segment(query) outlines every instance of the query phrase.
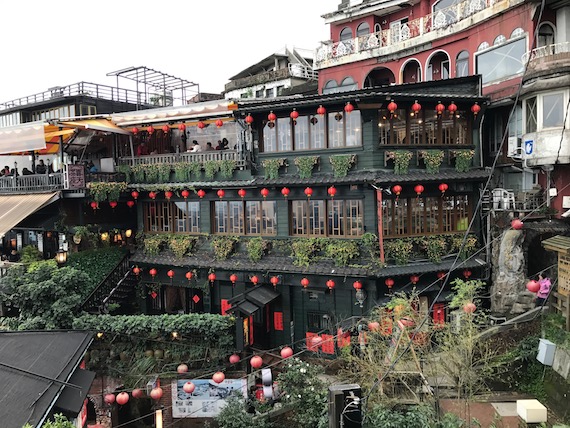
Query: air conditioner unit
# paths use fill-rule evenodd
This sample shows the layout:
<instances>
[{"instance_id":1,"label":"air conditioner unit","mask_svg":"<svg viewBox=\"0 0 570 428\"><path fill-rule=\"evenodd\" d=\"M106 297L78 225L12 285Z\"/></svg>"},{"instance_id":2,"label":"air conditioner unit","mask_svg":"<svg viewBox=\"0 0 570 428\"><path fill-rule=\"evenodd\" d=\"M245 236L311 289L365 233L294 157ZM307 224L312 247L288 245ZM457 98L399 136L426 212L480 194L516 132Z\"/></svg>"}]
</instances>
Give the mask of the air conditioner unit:
<instances>
[{"instance_id":1,"label":"air conditioner unit","mask_svg":"<svg viewBox=\"0 0 570 428\"><path fill-rule=\"evenodd\" d=\"M508 152L507 150L508 155L507 156L512 158L515 159L522 159L523 155L522 144L522 139L517 137L509 137L508 140Z\"/></svg>"}]
</instances>

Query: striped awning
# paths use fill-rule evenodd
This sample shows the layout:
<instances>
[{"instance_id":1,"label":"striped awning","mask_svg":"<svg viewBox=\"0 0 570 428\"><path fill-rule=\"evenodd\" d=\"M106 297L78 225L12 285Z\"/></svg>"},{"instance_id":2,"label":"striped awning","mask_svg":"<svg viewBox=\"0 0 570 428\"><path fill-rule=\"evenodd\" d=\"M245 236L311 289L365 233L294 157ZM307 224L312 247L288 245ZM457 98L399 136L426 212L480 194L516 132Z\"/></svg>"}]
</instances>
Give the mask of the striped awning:
<instances>
[{"instance_id":1,"label":"striped awning","mask_svg":"<svg viewBox=\"0 0 570 428\"><path fill-rule=\"evenodd\" d=\"M22 195L12 195L0 196L0 238L4 237L7 232L8 232L24 219L38 210L59 198L59 192L51 192L53 193Z\"/></svg>"}]
</instances>

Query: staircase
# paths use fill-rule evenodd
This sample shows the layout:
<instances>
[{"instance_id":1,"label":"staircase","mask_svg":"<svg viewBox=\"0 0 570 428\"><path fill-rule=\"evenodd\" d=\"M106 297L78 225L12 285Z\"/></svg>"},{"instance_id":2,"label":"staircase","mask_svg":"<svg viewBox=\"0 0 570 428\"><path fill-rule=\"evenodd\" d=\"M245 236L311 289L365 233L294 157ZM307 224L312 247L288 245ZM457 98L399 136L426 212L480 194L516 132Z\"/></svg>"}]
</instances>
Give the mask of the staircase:
<instances>
[{"instance_id":1,"label":"staircase","mask_svg":"<svg viewBox=\"0 0 570 428\"><path fill-rule=\"evenodd\" d=\"M109 312L109 304L120 304L119 312L122 314L131 314L135 312L134 304L136 300L135 292L137 283L137 278L132 272L132 268L129 262L129 256L127 253L117 265L97 287L93 291L85 300L81 306L81 310L94 314L104 314Z\"/></svg>"}]
</instances>

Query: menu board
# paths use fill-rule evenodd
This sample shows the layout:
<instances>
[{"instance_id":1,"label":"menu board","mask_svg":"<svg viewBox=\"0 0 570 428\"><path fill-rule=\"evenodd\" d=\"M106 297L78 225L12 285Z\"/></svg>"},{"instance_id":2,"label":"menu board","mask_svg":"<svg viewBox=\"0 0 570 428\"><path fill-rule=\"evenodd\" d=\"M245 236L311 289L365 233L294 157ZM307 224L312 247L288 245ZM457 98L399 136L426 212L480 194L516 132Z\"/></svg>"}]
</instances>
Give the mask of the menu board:
<instances>
[{"instance_id":1,"label":"menu board","mask_svg":"<svg viewBox=\"0 0 570 428\"><path fill-rule=\"evenodd\" d=\"M68 181L70 189L81 189L85 188L85 169L83 165L73 165L69 164L71 165L67 165Z\"/></svg>"},{"instance_id":2,"label":"menu board","mask_svg":"<svg viewBox=\"0 0 570 428\"><path fill-rule=\"evenodd\" d=\"M172 381L172 416L175 418L188 418L217 417L222 409L226 404L226 400L231 395L239 394L245 397L247 394L247 381L244 379L226 379L219 384L210 379L179 379ZM195 385L195 390L190 394L186 393L183 389L184 384L190 381Z\"/></svg>"}]
</instances>

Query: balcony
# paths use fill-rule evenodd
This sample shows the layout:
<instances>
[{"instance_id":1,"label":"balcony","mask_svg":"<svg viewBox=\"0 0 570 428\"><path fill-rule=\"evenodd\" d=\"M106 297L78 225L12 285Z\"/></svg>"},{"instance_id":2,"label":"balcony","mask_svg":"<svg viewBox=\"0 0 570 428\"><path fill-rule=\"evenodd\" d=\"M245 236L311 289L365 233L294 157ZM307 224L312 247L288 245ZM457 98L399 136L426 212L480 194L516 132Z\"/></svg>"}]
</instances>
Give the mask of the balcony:
<instances>
[{"instance_id":1,"label":"balcony","mask_svg":"<svg viewBox=\"0 0 570 428\"><path fill-rule=\"evenodd\" d=\"M52 192L66 189L66 181L64 178L64 173L53 173L51 174L37 174L12 177L14 176L0 177L0 194L8 194L39 193Z\"/></svg>"},{"instance_id":2,"label":"balcony","mask_svg":"<svg viewBox=\"0 0 570 428\"><path fill-rule=\"evenodd\" d=\"M530 73L550 70L553 72L557 71L557 68L570 65L570 42L567 41L537 48L524 54L522 58L522 63L524 64L528 63L527 71Z\"/></svg>"},{"instance_id":3,"label":"balcony","mask_svg":"<svg viewBox=\"0 0 570 428\"><path fill-rule=\"evenodd\" d=\"M316 52L315 69L321 69L382 56L397 52L450 35L447 29L453 25L453 32L458 33L472 27L474 23L483 21L515 5L523 2L523 0L465 0L454 5L423 17L411 20L397 28L387 29L348 40L323 44Z\"/></svg>"},{"instance_id":4,"label":"balcony","mask_svg":"<svg viewBox=\"0 0 570 428\"><path fill-rule=\"evenodd\" d=\"M122 165L134 166L138 165L169 164L174 164L183 162L190 163L204 163L208 161L226 161L224 160L235 161L237 169L243 169L246 165L245 156L234 150L217 150L211 151L193 153L189 152L165 154L161 154L133 157L120 157L117 164Z\"/></svg>"},{"instance_id":5,"label":"balcony","mask_svg":"<svg viewBox=\"0 0 570 428\"><path fill-rule=\"evenodd\" d=\"M287 68L269 71L231 81L225 85L225 92L227 92L238 89L250 87L276 81L283 80L290 78L296 78L309 80L318 78L318 73L311 68L300 64L288 64Z\"/></svg>"}]
</instances>

